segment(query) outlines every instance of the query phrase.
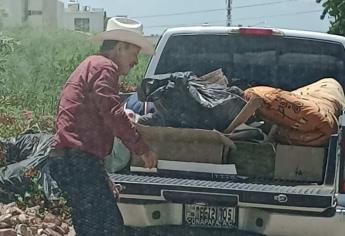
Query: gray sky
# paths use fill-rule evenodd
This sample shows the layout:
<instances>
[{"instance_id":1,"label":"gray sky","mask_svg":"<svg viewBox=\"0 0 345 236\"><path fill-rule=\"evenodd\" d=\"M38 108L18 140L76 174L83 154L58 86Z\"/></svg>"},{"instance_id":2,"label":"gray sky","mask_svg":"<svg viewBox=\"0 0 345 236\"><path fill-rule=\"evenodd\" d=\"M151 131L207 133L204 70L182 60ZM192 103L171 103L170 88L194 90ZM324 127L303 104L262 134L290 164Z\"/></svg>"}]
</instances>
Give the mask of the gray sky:
<instances>
[{"instance_id":1,"label":"gray sky","mask_svg":"<svg viewBox=\"0 0 345 236\"><path fill-rule=\"evenodd\" d=\"M146 35L155 34L160 34L165 28L169 27L189 25L199 25L206 22L212 25L225 25L226 21L226 0L135 0L77 0L82 6L87 5L96 8L104 8L108 16L125 15L140 20L144 26L144 31ZM329 26L329 19L319 20L323 9L321 5L316 3L315 0L233 0L232 21L233 25L256 26L278 27L283 28L298 29L325 32ZM63 0L66 4L68 0Z\"/></svg>"}]
</instances>

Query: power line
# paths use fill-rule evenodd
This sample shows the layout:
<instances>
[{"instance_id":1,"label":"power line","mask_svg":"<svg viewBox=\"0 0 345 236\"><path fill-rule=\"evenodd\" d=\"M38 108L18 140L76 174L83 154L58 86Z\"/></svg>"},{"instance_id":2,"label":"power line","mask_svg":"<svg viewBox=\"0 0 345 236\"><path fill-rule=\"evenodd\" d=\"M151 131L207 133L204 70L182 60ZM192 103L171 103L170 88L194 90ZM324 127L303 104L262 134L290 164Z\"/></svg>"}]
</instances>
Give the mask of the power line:
<instances>
[{"instance_id":1,"label":"power line","mask_svg":"<svg viewBox=\"0 0 345 236\"><path fill-rule=\"evenodd\" d=\"M171 16L185 15L190 14L196 14L209 12L224 11L224 8L219 8L217 9L202 10L196 11L190 11L173 13L163 14L151 15L135 16L131 16L132 18L136 18L140 19L145 18L166 17ZM282 0L278 1L270 1L272 2L254 4L238 6L236 7L232 7L232 9L236 9L249 8L254 7L271 5L278 4L295 1L300 1L298 0Z\"/></svg>"},{"instance_id":2,"label":"power line","mask_svg":"<svg viewBox=\"0 0 345 236\"><path fill-rule=\"evenodd\" d=\"M260 3L256 4L246 5L235 7L232 8L235 9L247 8L261 6L271 5L283 3L296 1L300 1L298 0L286 0L284 1L275 1L264 3Z\"/></svg>"},{"instance_id":3,"label":"power line","mask_svg":"<svg viewBox=\"0 0 345 236\"><path fill-rule=\"evenodd\" d=\"M140 19L145 18L150 18L161 17L172 16L183 15L192 14L196 14L210 12L220 11L224 11L224 8L220 8L222 9L215 9L205 10L195 11L183 12L175 13L165 14L153 15L137 16L131 16L132 18L136 18Z\"/></svg>"},{"instance_id":4,"label":"power line","mask_svg":"<svg viewBox=\"0 0 345 236\"><path fill-rule=\"evenodd\" d=\"M235 19L236 21L245 20L258 19L272 17L280 17L284 16L299 15L307 14L311 13L322 12L319 8L318 10L301 11L300 12L290 13L278 14L266 16L252 17L241 18Z\"/></svg>"},{"instance_id":5,"label":"power line","mask_svg":"<svg viewBox=\"0 0 345 236\"><path fill-rule=\"evenodd\" d=\"M279 14L263 16L254 17L242 18L235 19L232 21L242 21L254 19L268 18L271 17L279 17L296 15L300 15L313 13L320 12L320 10L311 10L309 11L304 11L289 13ZM204 24L199 22L199 23L182 24L166 25L157 25L145 26L145 28L165 28L176 27L180 27L193 25L197 25ZM224 23L224 19L223 21L212 21L206 23L208 24L213 24L220 23Z\"/></svg>"}]
</instances>

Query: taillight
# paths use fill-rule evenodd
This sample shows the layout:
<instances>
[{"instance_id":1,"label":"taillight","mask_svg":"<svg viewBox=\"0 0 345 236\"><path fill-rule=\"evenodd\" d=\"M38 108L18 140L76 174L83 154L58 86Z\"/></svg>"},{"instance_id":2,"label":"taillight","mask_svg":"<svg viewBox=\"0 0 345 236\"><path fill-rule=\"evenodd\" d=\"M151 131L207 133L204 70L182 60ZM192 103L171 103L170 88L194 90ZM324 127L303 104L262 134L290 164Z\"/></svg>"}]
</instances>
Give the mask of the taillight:
<instances>
[{"instance_id":1,"label":"taillight","mask_svg":"<svg viewBox=\"0 0 345 236\"><path fill-rule=\"evenodd\" d=\"M271 29L266 29L250 28L240 28L239 30L240 34L258 35L273 35L273 30Z\"/></svg>"},{"instance_id":2,"label":"taillight","mask_svg":"<svg viewBox=\"0 0 345 236\"><path fill-rule=\"evenodd\" d=\"M275 29L261 28L260 28L243 27L239 28L236 28L231 30L232 33L238 33L248 35L265 36L272 36L270 35L278 36L282 36L284 35L283 32Z\"/></svg>"}]
</instances>

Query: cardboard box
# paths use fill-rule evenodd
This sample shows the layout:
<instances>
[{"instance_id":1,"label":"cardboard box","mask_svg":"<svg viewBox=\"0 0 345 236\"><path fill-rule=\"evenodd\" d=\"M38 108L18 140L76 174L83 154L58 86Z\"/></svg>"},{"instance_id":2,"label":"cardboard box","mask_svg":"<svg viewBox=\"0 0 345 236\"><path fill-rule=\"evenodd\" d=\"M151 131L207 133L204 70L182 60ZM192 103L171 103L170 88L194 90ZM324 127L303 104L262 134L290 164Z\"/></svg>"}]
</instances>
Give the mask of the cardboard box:
<instances>
[{"instance_id":1,"label":"cardboard box","mask_svg":"<svg viewBox=\"0 0 345 236\"><path fill-rule=\"evenodd\" d=\"M159 127L138 125L137 125L137 127L145 140L148 144L157 154L159 160L166 160L179 161L192 162L205 163L222 164L224 156L226 156L233 143L230 139L225 137L222 133L214 130L209 130L185 128ZM131 159L131 166L143 166L143 161L139 158L133 155Z\"/></svg>"},{"instance_id":2,"label":"cardboard box","mask_svg":"<svg viewBox=\"0 0 345 236\"><path fill-rule=\"evenodd\" d=\"M292 145L281 145L277 145L276 155L274 176L277 178L282 178L290 180L310 181L321 182L323 179L323 171L325 163L325 148L319 147L294 146Z\"/></svg>"},{"instance_id":3,"label":"cardboard box","mask_svg":"<svg viewBox=\"0 0 345 236\"><path fill-rule=\"evenodd\" d=\"M227 163L232 163L236 165L238 175L252 177L261 177L272 178L274 173L275 159L276 151L275 153L275 148L272 144L268 143L258 143L243 141L235 141L236 150L231 150Z\"/></svg>"}]
</instances>

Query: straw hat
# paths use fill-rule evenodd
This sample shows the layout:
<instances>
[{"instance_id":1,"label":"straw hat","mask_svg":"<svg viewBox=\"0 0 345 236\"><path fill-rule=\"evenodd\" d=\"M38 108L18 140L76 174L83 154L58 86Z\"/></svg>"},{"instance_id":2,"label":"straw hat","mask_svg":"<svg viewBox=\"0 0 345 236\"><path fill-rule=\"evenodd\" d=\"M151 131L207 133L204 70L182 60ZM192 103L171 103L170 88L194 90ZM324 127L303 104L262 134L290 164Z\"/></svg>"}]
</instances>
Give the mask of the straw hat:
<instances>
[{"instance_id":1,"label":"straw hat","mask_svg":"<svg viewBox=\"0 0 345 236\"><path fill-rule=\"evenodd\" d=\"M102 42L105 40L114 40L126 42L136 45L141 48L142 52L151 55L153 55L155 51L153 45L149 40L144 37L143 32L143 25L138 21L125 17L113 17L108 20L107 24L106 31L100 33L96 35L92 38L93 41Z\"/></svg>"}]
</instances>

